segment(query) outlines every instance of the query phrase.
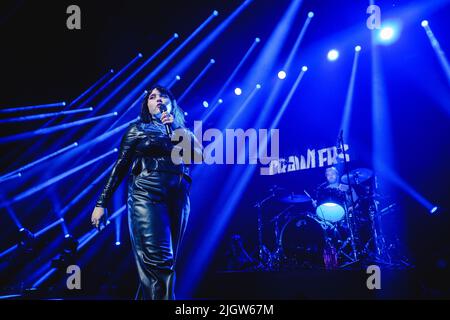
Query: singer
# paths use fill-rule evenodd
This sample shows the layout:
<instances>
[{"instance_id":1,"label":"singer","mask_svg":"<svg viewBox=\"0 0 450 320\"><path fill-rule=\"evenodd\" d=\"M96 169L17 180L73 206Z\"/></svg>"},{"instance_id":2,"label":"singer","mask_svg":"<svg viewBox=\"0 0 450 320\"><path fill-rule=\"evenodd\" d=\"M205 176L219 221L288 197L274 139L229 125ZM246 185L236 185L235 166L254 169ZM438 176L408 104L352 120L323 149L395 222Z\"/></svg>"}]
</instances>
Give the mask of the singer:
<instances>
[{"instance_id":1,"label":"singer","mask_svg":"<svg viewBox=\"0 0 450 320\"><path fill-rule=\"evenodd\" d=\"M202 153L201 147L190 130L185 127L184 113L178 105L172 93L167 88L157 85L148 90L141 107L140 119L130 124L122 138L118 158L97 201L91 217L91 223L99 230L106 219L105 211L113 194L129 170L127 210L131 242L140 281L136 299L147 300L174 300L175 264L179 248L186 226L190 209L189 194L191 182L188 164L183 162L176 164L171 160L171 151L175 147L170 137L172 130L182 131L192 139L192 153Z\"/></svg>"}]
</instances>

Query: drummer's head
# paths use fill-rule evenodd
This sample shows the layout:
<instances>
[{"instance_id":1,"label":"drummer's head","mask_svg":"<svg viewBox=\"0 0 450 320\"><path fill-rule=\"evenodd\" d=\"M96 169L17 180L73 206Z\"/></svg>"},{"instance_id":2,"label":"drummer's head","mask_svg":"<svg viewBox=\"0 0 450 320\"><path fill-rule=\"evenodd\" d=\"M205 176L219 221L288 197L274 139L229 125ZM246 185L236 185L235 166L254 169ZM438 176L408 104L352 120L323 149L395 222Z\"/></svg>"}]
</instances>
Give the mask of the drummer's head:
<instances>
[{"instance_id":1,"label":"drummer's head","mask_svg":"<svg viewBox=\"0 0 450 320\"><path fill-rule=\"evenodd\" d=\"M329 184L339 183L339 174L338 170L334 167L330 167L326 169L325 174L327 180Z\"/></svg>"}]
</instances>

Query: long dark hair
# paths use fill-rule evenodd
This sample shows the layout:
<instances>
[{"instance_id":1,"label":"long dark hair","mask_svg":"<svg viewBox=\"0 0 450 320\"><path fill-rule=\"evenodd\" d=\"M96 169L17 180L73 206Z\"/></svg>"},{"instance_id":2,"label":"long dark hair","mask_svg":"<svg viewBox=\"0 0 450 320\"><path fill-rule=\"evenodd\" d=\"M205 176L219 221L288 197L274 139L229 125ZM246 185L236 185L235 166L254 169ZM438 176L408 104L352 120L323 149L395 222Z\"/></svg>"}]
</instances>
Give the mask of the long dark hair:
<instances>
[{"instance_id":1,"label":"long dark hair","mask_svg":"<svg viewBox=\"0 0 450 320\"><path fill-rule=\"evenodd\" d=\"M160 85L154 85L148 89L142 101L140 117L140 121L144 123L150 123L154 120L148 109L148 105L147 105L149 97L152 91L156 88L161 94L165 94L168 96L172 106L172 114L174 118L174 123L173 123L175 127L185 127L185 121L184 112L181 108L176 102L176 100L172 92L167 88Z\"/></svg>"}]
</instances>

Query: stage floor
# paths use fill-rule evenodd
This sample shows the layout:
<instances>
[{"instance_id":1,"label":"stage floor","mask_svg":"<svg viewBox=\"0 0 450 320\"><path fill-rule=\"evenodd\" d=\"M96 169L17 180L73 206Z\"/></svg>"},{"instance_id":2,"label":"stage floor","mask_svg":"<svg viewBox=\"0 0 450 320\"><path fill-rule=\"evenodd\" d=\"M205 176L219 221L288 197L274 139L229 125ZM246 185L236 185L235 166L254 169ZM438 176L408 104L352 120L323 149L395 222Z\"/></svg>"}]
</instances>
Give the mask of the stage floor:
<instances>
[{"instance_id":1,"label":"stage floor","mask_svg":"<svg viewBox=\"0 0 450 320\"><path fill-rule=\"evenodd\" d=\"M402 270L392 269L381 269L380 278L381 289L368 289L367 280L371 275L364 270L324 270L310 269L290 271L279 271L211 272L205 275L191 297L176 296L182 300L371 300L450 299L450 276L444 272L430 272L411 268ZM0 299L39 300L133 300L136 287L134 282L126 284L104 285L99 288L85 287L81 290L69 290L58 287L48 287L35 290L1 290Z\"/></svg>"},{"instance_id":2,"label":"stage floor","mask_svg":"<svg viewBox=\"0 0 450 320\"><path fill-rule=\"evenodd\" d=\"M380 279L381 289L368 290L367 281L370 275L364 270L305 270L274 272L222 272L210 274L205 278L195 294L195 299L274 299L278 300L307 299L362 299L366 300L379 299L449 299L450 295L448 289L434 286L415 269L393 270L382 270Z\"/></svg>"}]
</instances>

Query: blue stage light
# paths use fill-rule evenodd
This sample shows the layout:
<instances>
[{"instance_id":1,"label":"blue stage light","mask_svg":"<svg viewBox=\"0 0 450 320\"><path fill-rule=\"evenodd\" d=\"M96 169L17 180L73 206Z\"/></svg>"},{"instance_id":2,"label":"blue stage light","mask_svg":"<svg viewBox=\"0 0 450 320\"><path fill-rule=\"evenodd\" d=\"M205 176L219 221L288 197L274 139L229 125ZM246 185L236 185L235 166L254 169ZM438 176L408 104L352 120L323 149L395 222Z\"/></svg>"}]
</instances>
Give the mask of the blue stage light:
<instances>
[{"instance_id":1,"label":"blue stage light","mask_svg":"<svg viewBox=\"0 0 450 320\"><path fill-rule=\"evenodd\" d=\"M313 18L314 16L314 12L310 11L308 14L309 19L310 18Z\"/></svg>"},{"instance_id":2,"label":"blue stage light","mask_svg":"<svg viewBox=\"0 0 450 320\"><path fill-rule=\"evenodd\" d=\"M204 106L202 107L208 108L209 107L209 103L207 101L203 101L202 105Z\"/></svg>"},{"instance_id":3,"label":"blue stage light","mask_svg":"<svg viewBox=\"0 0 450 320\"><path fill-rule=\"evenodd\" d=\"M235 88L234 93L239 96L240 95L242 94L242 90L239 88Z\"/></svg>"},{"instance_id":4,"label":"blue stage light","mask_svg":"<svg viewBox=\"0 0 450 320\"><path fill-rule=\"evenodd\" d=\"M70 145L52 153L41 158L37 160L27 164L15 170L0 176L0 182L9 177L17 174L19 178L21 176L21 172L26 170L53 157L54 157L70 149L78 146L78 142L75 142Z\"/></svg>"},{"instance_id":5,"label":"blue stage light","mask_svg":"<svg viewBox=\"0 0 450 320\"><path fill-rule=\"evenodd\" d=\"M30 188L18 194L10 200L4 202L0 202L0 207L5 207L14 203L22 200L40 191L45 188L54 184L69 176L74 174L80 171L94 163L118 151L115 147L114 150L105 153L80 165L66 171L36 186Z\"/></svg>"},{"instance_id":6,"label":"blue stage light","mask_svg":"<svg viewBox=\"0 0 450 320\"><path fill-rule=\"evenodd\" d=\"M28 229L22 228L19 231L19 241L18 245L26 252L31 252L34 248L36 238L34 234L30 231Z\"/></svg>"},{"instance_id":7,"label":"blue stage light","mask_svg":"<svg viewBox=\"0 0 450 320\"><path fill-rule=\"evenodd\" d=\"M64 219L61 218L52 223L40 230L36 232L35 233L35 237L39 237L55 227L63 223L64 223Z\"/></svg>"},{"instance_id":8,"label":"blue stage light","mask_svg":"<svg viewBox=\"0 0 450 320\"><path fill-rule=\"evenodd\" d=\"M259 85L258 83L256 86L257 89L260 89L261 87L260 83Z\"/></svg>"},{"instance_id":9,"label":"blue stage light","mask_svg":"<svg viewBox=\"0 0 450 320\"><path fill-rule=\"evenodd\" d=\"M282 80L286 78L286 72L284 71L279 71L278 74L278 78Z\"/></svg>"},{"instance_id":10,"label":"blue stage light","mask_svg":"<svg viewBox=\"0 0 450 320\"><path fill-rule=\"evenodd\" d=\"M261 41L259 37L257 37L256 39L255 37L255 42L258 43Z\"/></svg>"},{"instance_id":11,"label":"blue stage light","mask_svg":"<svg viewBox=\"0 0 450 320\"><path fill-rule=\"evenodd\" d=\"M222 104L223 102L222 98L221 100L220 98L218 101L219 104Z\"/></svg>"},{"instance_id":12,"label":"blue stage light","mask_svg":"<svg viewBox=\"0 0 450 320\"><path fill-rule=\"evenodd\" d=\"M335 49L333 49L328 52L327 57L329 61L333 61L337 60L339 56L339 52Z\"/></svg>"},{"instance_id":13,"label":"blue stage light","mask_svg":"<svg viewBox=\"0 0 450 320\"><path fill-rule=\"evenodd\" d=\"M395 33L394 29L391 27L384 27L386 28L382 28L379 35L380 35L381 40L388 40L392 39Z\"/></svg>"},{"instance_id":14,"label":"blue stage light","mask_svg":"<svg viewBox=\"0 0 450 320\"><path fill-rule=\"evenodd\" d=\"M106 74L97 81L90 87L79 96L71 102L70 102L69 106L71 106L75 104L79 101L89 93L96 87L101 83L107 78L112 74L114 73L114 69L110 69L107 74ZM45 125L45 126L50 123L50 122Z\"/></svg>"},{"instance_id":15,"label":"blue stage light","mask_svg":"<svg viewBox=\"0 0 450 320\"><path fill-rule=\"evenodd\" d=\"M430 211L431 214L433 214L437 212L438 211L438 207L436 206L434 206Z\"/></svg>"},{"instance_id":16,"label":"blue stage light","mask_svg":"<svg viewBox=\"0 0 450 320\"><path fill-rule=\"evenodd\" d=\"M360 47L359 45L355 47L355 51L357 52L361 51L361 45Z\"/></svg>"},{"instance_id":17,"label":"blue stage light","mask_svg":"<svg viewBox=\"0 0 450 320\"><path fill-rule=\"evenodd\" d=\"M183 99L202 78L213 64L215 64L215 60L214 59L210 59L209 63L204 67L202 71L198 74L190 84L179 97L178 100L178 102L182 101Z\"/></svg>"},{"instance_id":18,"label":"blue stage light","mask_svg":"<svg viewBox=\"0 0 450 320\"><path fill-rule=\"evenodd\" d=\"M12 113L24 111L40 109L44 108L57 107L65 106L67 104L64 102L57 102L59 103L55 103L40 105L28 106L24 107L6 108L0 110L0 113L3 114L8 113Z\"/></svg>"},{"instance_id":19,"label":"blue stage light","mask_svg":"<svg viewBox=\"0 0 450 320\"><path fill-rule=\"evenodd\" d=\"M302 69L303 72L305 72L309 69L308 68L307 66L303 66Z\"/></svg>"},{"instance_id":20,"label":"blue stage light","mask_svg":"<svg viewBox=\"0 0 450 320\"><path fill-rule=\"evenodd\" d=\"M120 246L121 244L122 243L118 241L114 244L117 246Z\"/></svg>"},{"instance_id":21,"label":"blue stage light","mask_svg":"<svg viewBox=\"0 0 450 320\"><path fill-rule=\"evenodd\" d=\"M246 61L251 55L251 54L258 44L259 41L255 40L242 58L231 74L225 79L227 79L220 89L217 93L212 100L213 102L212 106L208 111L203 117L203 121L207 121L207 120L215 110L215 107L218 105L217 100L224 92L233 81L235 77Z\"/></svg>"},{"instance_id":22,"label":"blue stage light","mask_svg":"<svg viewBox=\"0 0 450 320\"><path fill-rule=\"evenodd\" d=\"M142 58L142 54L139 53L137 56L130 61L123 67L110 79L104 84L93 94L82 103L81 102L80 107L83 107L90 103L92 100L102 92L109 86L113 83L122 75L128 71L132 66L136 64L138 60ZM111 98L112 97L105 97L105 99L104 99L96 105L96 109L98 110L102 108ZM116 94L118 89L116 88L113 92L113 94Z\"/></svg>"},{"instance_id":23,"label":"blue stage light","mask_svg":"<svg viewBox=\"0 0 450 320\"><path fill-rule=\"evenodd\" d=\"M440 64L446 76L449 83L450 83L450 65L448 60L443 49L441 47L439 40L437 39L429 25L427 20L423 20L422 22L422 26L424 29L432 47L436 54Z\"/></svg>"},{"instance_id":24,"label":"blue stage light","mask_svg":"<svg viewBox=\"0 0 450 320\"><path fill-rule=\"evenodd\" d=\"M31 115L27 116L13 117L15 118L1 119L0 122L1 124L6 123L22 122L27 121L32 121L39 120L47 118L51 118L60 117L60 116L73 114L86 112L93 111L93 110L92 106L88 108L80 108L73 110L64 111L47 113Z\"/></svg>"},{"instance_id":25,"label":"blue stage light","mask_svg":"<svg viewBox=\"0 0 450 320\"><path fill-rule=\"evenodd\" d=\"M16 141L40 135L49 134L54 132L63 130L77 126L84 125L84 124L96 121L113 116L117 116L117 112L115 112L99 116L93 117L68 123L66 123L54 126L36 130L34 131L17 134L10 136L0 138L0 144L7 143L12 141Z\"/></svg>"},{"instance_id":26,"label":"blue stage light","mask_svg":"<svg viewBox=\"0 0 450 320\"><path fill-rule=\"evenodd\" d=\"M402 25L401 21L397 20L389 20L387 21L385 20L382 26L377 35L376 41L380 44L387 45L394 43L399 37L401 32L402 26Z\"/></svg>"}]
</instances>

